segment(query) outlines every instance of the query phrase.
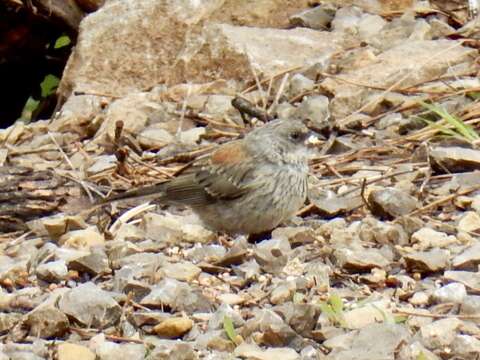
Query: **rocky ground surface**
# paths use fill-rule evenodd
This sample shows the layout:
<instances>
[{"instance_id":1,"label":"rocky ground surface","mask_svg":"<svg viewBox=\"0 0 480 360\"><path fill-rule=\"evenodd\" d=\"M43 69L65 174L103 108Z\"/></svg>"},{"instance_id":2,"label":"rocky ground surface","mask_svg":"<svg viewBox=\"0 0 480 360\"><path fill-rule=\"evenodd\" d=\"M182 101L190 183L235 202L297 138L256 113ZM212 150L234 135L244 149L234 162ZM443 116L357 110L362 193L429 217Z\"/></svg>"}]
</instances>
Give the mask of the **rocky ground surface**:
<instances>
[{"instance_id":1,"label":"rocky ground surface","mask_svg":"<svg viewBox=\"0 0 480 360\"><path fill-rule=\"evenodd\" d=\"M480 21L465 1L290 1L284 0L206 1L111 0L81 21L78 41L68 63L58 91L63 103L53 118L29 124L18 123L0 132L0 359L124 359L389 360L477 359L480 349L480 162L478 53ZM274 117L302 119L319 134L311 164L309 200L296 216L272 232L271 237L253 244L244 237L217 234L203 227L188 209L159 206L143 200L97 207L94 202L114 191L155 183L175 176L192 160Z\"/></svg>"}]
</instances>

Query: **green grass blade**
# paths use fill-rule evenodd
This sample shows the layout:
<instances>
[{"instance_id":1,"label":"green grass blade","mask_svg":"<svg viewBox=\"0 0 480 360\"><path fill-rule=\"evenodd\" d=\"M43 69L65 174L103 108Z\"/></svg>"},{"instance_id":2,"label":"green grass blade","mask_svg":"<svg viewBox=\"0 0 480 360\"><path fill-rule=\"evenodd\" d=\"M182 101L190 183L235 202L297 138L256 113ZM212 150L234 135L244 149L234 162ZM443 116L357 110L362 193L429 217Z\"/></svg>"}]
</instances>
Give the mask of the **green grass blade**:
<instances>
[{"instance_id":1,"label":"green grass blade","mask_svg":"<svg viewBox=\"0 0 480 360\"><path fill-rule=\"evenodd\" d=\"M472 141L480 139L480 135L475 131L475 129L470 126L454 116L450 114L444 109L438 106L426 103L427 102L420 101L421 105L430 111L438 115L449 124L465 139L471 142Z\"/></svg>"},{"instance_id":2,"label":"green grass blade","mask_svg":"<svg viewBox=\"0 0 480 360\"><path fill-rule=\"evenodd\" d=\"M223 321L223 326L226 333L229 339L233 342L235 342L237 337L236 331L235 331L233 323L230 317L229 317L225 315Z\"/></svg>"}]
</instances>

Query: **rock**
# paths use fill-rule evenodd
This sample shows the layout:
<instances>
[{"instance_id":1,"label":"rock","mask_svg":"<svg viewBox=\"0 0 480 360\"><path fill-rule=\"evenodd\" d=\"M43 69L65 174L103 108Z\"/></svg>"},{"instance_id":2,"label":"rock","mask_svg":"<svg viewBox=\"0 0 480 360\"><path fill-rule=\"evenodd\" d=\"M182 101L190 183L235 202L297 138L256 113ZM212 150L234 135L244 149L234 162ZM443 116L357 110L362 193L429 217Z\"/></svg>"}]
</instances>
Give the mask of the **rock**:
<instances>
[{"instance_id":1,"label":"rock","mask_svg":"<svg viewBox=\"0 0 480 360\"><path fill-rule=\"evenodd\" d=\"M272 238L286 238L290 243L292 247L313 243L317 238L312 228L304 226L300 226L298 227L279 227L272 231Z\"/></svg>"},{"instance_id":2,"label":"rock","mask_svg":"<svg viewBox=\"0 0 480 360\"><path fill-rule=\"evenodd\" d=\"M372 103L380 104L382 99L382 93L353 85L351 83L366 84L387 88L399 81L398 74L415 74L410 76L404 75L401 84L406 87L436 79L454 65L469 61L471 50L461 46L456 46L459 43L443 40L414 40L403 42L385 51L360 67L351 69L343 73L341 77L349 83L330 78L323 81L322 86L334 95L330 108L333 118L343 120L337 125L341 127L351 121L348 115L353 114L364 105ZM428 66L424 66L433 54L440 53L453 46L457 47L446 55L448 56L436 57L433 62L428 62ZM362 112L368 114L376 109L373 104L367 109ZM415 73L410 69L419 69Z\"/></svg>"},{"instance_id":3,"label":"rock","mask_svg":"<svg viewBox=\"0 0 480 360\"><path fill-rule=\"evenodd\" d=\"M153 125L161 126L173 133L177 130L178 125L176 121L171 123L172 128L168 128L169 122L171 115L168 114L168 102L164 101L165 91L165 87L161 86L154 86L149 92L141 91L135 91L127 92L125 96L114 100L109 105L102 113L103 120L101 125L97 131L95 137L98 142L111 142L115 137L115 133L118 123L122 124L123 134L140 134L148 125ZM128 137L132 135L123 136L122 142L127 142L132 149L139 151L141 150L136 141L132 142ZM105 77L102 82L111 80ZM57 121L61 121L62 117L61 115Z\"/></svg>"},{"instance_id":4,"label":"rock","mask_svg":"<svg viewBox=\"0 0 480 360\"><path fill-rule=\"evenodd\" d=\"M230 319L235 327L239 327L243 326L245 322L240 314L229 305L227 304L222 304L208 321L208 330L218 330L223 329L224 324L224 320L226 316Z\"/></svg>"},{"instance_id":5,"label":"rock","mask_svg":"<svg viewBox=\"0 0 480 360\"><path fill-rule=\"evenodd\" d=\"M393 315L385 308L383 304L378 304L381 306L373 305L368 305L351 310L343 312L343 318L348 329L361 329L369 325L382 322L387 314L391 316Z\"/></svg>"},{"instance_id":6,"label":"rock","mask_svg":"<svg viewBox=\"0 0 480 360\"><path fill-rule=\"evenodd\" d=\"M300 354L302 360L316 360L320 358L319 350L315 349L312 345L308 346L303 349L302 350Z\"/></svg>"},{"instance_id":7,"label":"rock","mask_svg":"<svg viewBox=\"0 0 480 360\"><path fill-rule=\"evenodd\" d=\"M463 284L472 289L480 289L480 272L460 271L445 271L443 276L446 280L458 282Z\"/></svg>"},{"instance_id":8,"label":"rock","mask_svg":"<svg viewBox=\"0 0 480 360\"><path fill-rule=\"evenodd\" d=\"M448 265L449 255L448 251L439 249L434 249L429 251L423 252L415 252L410 254L404 255L404 259L407 267L409 271L413 271L423 273L429 273L439 271L445 269Z\"/></svg>"},{"instance_id":9,"label":"rock","mask_svg":"<svg viewBox=\"0 0 480 360\"><path fill-rule=\"evenodd\" d=\"M373 217L369 217L362 220L359 231L359 236L362 241L371 242L382 244L386 244L407 245L409 241L408 235L403 227L399 224L391 224L378 220Z\"/></svg>"},{"instance_id":10,"label":"rock","mask_svg":"<svg viewBox=\"0 0 480 360\"><path fill-rule=\"evenodd\" d=\"M368 43L374 41L376 35L382 33L383 29L388 23L379 15L363 14L359 20L357 25L358 27L358 35L361 40Z\"/></svg>"},{"instance_id":11,"label":"rock","mask_svg":"<svg viewBox=\"0 0 480 360\"><path fill-rule=\"evenodd\" d=\"M236 265L241 264L245 259L247 255L247 250L248 244L245 238L239 237L234 243L233 245L223 257L223 258L216 262L215 265L221 266L225 266Z\"/></svg>"},{"instance_id":12,"label":"rock","mask_svg":"<svg viewBox=\"0 0 480 360\"><path fill-rule=\"evenodd\" d=\"M260 265L259 267L258 263L253 259L243 263L237 267L235 269L235 273L240 276L244 278L246 281L253 280L257 279L261 272Z\"/></svg>"},{"instance_id":13,"label":"rock","mask_svg":"<svg viewBox=\"0 0 480 360\"><path fill-rule=\"evenodd\" d=\"M216 119L221 120L226 115L232 116L237 113L237 110L233 108L232 104L233 96L225 95L216 94L208 96L207 100L205 104L205 112Z\"/></svg>"},{"instance_id":14,"label":"rock","mask_svg":"<svg viewBox=\"0 0 480 360\"><path fill-rule=\"evenodd\" d=\"M460 254L454 257L452 261L452 266L456 269L472 270L476 268L480 263L480 243L476 243L465 250Z\"/></svg>"},{"instance_id":15,"label":"rock","mask_svg":"<svg viewBox=\"0 0 480 360\"><path fill-rule=\"evenodd\" d=\"M128 267L133 268L138 267L147 271L153 268L158 268L164 265L166 261L164 254L146 253L137 253L125 256L124 254L120 254L119 259L112 261L112 268L119 268ZM120 255L124 255L123 257Z\"/></svg>"},{"instance_id":16,"label":"rock","mask_svg":"<svg viewBox=\"0 0 480 360\"><path fill-rule=\"evenodd\" d=\"M154 327L153 330L157 335L172 339L180 337L184 335L191 330L193 325L193 321L186 317L173 317L175 318L170 318L163 321L159 324Z\"/></svg>"},{"instance_id":17,"label":"rock","mask_svg":"<svg viewBox=\"0 0 480 360\"><path fill-rule=\"evenodd\" d=\"M326 191L314 187L309 191L308 198L312 204L316 207L320 214L327 217L331 217L346 213L362 205L363 201L360 196L340 196L332 191Z\"/></svg>"},{"instance_id":18,"label":"rock","mask_svg":"<svg viewBox=\"0 0 480 360\"><path fill-rule=\"evenodd\" d=\"M326 96L320 95L313 96L304 97L295 114L299 119L311 121L316 129L323 129L327 128L330 124L329 123L330 114L329 107L329 100Z\"/></svg>"},{"instance_id":19,"label":"rock","mask_svg":"<svg viewBox=\"0 0 480 360\"><path fill-rule=\"evenodd\" d=\"M424 356L424 360L440 360L440 358L432 352L425 348L419 341L416 341L403 347L402 347L399 353L399 360L403 360L418 359Z\"/></svg>"},{"instance_id":20,"label":"rock","mask_svg":"<svg viewBox=\"0 0 480 360\"><path fill-rule=\"evenodd\" d=\"M464 299L460 309L461 313L468 315L475 315L479 313L480 309L480 296L476 295L467 295Z\"/></svg>"},{"instance_id":21,"label":"rock","mask_svg":"<svg viewBox=\"0 0 480 360\"><path fill-rule=\"evenodd\" d=\"M57 350L57 360L75 360L79 359L86 360L95 360L95 354L85 346L69 343L65 342L58 345Z\"/></svg>"},{"instance_id":22,"label":"rock","mask_svg":"<svg viewBox=\"0 0 480 360\"><path fill-rule=\"evenodd\" d=\"M478 232L480 229L480 216L478 213L471 211L466 211L460 219L458 223L458 229L459 231L470 232Z\"/></svg>"},{"instance_id":23,"label":"rock","mask_svg":"<svg viewBox=\"0 0 480 360\"><path fill-rule=\"evenodd\" d=\"M332 350L328 357L333 360L378 360L393 359L401 343L408 341L410 337L406 328L400 325L383 323L381 324L372 324L367 326L356 332L352 333L353 337L350 344L345 341L339 341L340 345Z\"/></svg>"},{"instance_id":24,"label":"rock","mask_svg":"<svg viewBox=\"0 0 480 360\"><path fill-rule=\"evenodd\" d=\"M290 302L274 307L274 311L282 316L282 317L294 331L304 337L310 337L312 330L314 330L321 312L320 306L312 304L297 304Z\"/></svg>"},{"instance_id":25,"label":"rock","mask_svg":"<svg viewBox=\"0 0 480 360\"><path fill-rule=\"evenodd\" d=\"M92 247L99 246L103 246L105 242L104 236L97 231L95 227L89 227L82 230L77 230L71 231L65 234L59 238L58 242L62 245L72 248L77 249L83 249L87 250Z\"/></svg>"},{"instance_id":26,"label":"rock","mask_svg":"<svg viewBox=\"0 0 480 360\"><path fill-rule=\"evenodd\" d=\"M73 54L70 58L60 86L60 93L67 95L72 91L109 94L115 96L121 96L136 90L147 89L162 83L175 84L185 82L199 83L219 79L243 79L251 75L246 50L250 55L256 70L270 75L277 72L280 67L284 69L303 64L307 60L338 49L335 36L306 29L280 30L267 28L272 25L285 24L289 15L306 7L307 0L297 2L262 0L262 4L254 7L241 3L213 3L206 1L184 4L143 0L132 9L129 3L107 3L100 9L83 20L79 30L79 38ZM236 22L250 27L235 27L227 24ZM263 57L274 53L275 57L268 62ZM111 19L123 18L121 26ZM222 67L209 65L222 61ZM259 30L251 26L267 27ZM173 32L176 36L167 41ZM110 62L99 61L100 57ZM264 53L265 47L272 49Z\"/></svg>"},{"instance_id":27,"label":"rock","mask_svg":"<svg viewBox=\"0 0 480 360\"><path fill-rule=\"evenodd\" d=\"M467 295L467 292L464 284L459 283L452 283L435 290L433 294L433 299L439 303L454 303L461 304Z\"/></svg>"},{"instance_id":28,"label":"rock","mask_svg":"<svg viewBox=\"0 0 480 360\"><path fill-rule=\"evenodd\" d=\"M24 323L29 329L30 335L34 337L46 338L63 337L66 333L70 325L69 321L66 315L58 309L52 306L43 306L41 305L29 313Z\"/></svg>"},{"instance_id":29,"label":"rock","mask_svg":"<svg viewBox=\"0 0 480 360\"><path fill-rule=\"evenodd\" d=\"M68 264L69 268L77 271L81 273L85 272L93 276L110 274L111 271L108 259L104 251L100 249L96 249L92 249L92 253L79 258L73 260Z\"/></svg>"},{"instance_id":30,"label":"rock","mask_svg":"<svg viewBox=\"0 0 480 360\"><path fill-rule=\"evenodd\" d=\"M288 94L290 98L297 96L301 96L309 91L313 90L315 83L314 81L308 78L301 74L296 74L291 77L289 84L288 93Z\"/></svg>"},{"instance_id":31,"label":"rock","mask_svg":"<svg viewBox=\"0 0 480 360\"><path fill-rule=\"evenodd\" d=\"M478 215L479 213L480 215L480 195L476 195L475 197L474 195L471 205L472 209L476 211Z\"/></svg>"},{"instance_id":32,"label":"rock","mask_svg":"<svg viewBox=\"0 0 480 360\"><path fill-rule=\"evenodd\" d=\"M115 168L117 165L117 159L115 155L100 155L95 158L95 162L87 169L87 174L90 175L94 175L101 172Z\"/></svg>"},{"instance_id":33,"label":"rock","mask_svg":"<svg viewBox=\"0 0 480 360\"><path fill-rule=\"evenodd\" d=\"M451 173L471 171L480 169L480 151L461 147L437 147L432 149L431 149L429 153L432 163L436 170L442 173L447 169Z\"/></svg>"},{"instance_id":34,"label":"rock","mask_svg":"<svg viewBox=\"0 0 480 360\"><path fill-rule=\"evenodd\" d=\"M456 332L462 325L462 321L456 318L447 318L434 321L430 324L420 327L420 335L423 343L427 348L432 350L448 346L453 342L456 337Z\"/></svg>"},{"instance_id":35,"label":"rock","mask_svg":"<svg viewBox=\"0 0 480 360\"><path fill-rule=\"evenodd\" d=\"M205 243L212 242L215 238L215 234L200 224L198 220L191 217L179 216L168 213L162 214L149 213L144 216L144 228L146 237L166 244L175 244L181 241L185 241L191 243Z\"/></svg>"},{"instance_id":36,"label":"rock","mask_svg":"<svg viewBox=\"0 0 480 360\"><path fill-rule=\"evenodd\" d=\"M68 274L68 270L66 264L64 260L58 260L39 265L36 269L36 274L39 279L49 282L58 282L66 279Z\"/></svg>"},{"instance_id":37,"label":"rock","mask_svg":"<svg viewBox=\"0 0 480 360\"><path fill-rule=\"evenodd\" d=\"M451 235L428 228L424 227L412 234L410 241L411 243L415 244L414 247L420 250L425 250L433 248L446 248L451 245L457 242L456 236Z\"/></svg>"},{"instance_id":38,"label":"rock","mask_svg":"<svg viewBox=\"0 0 480 360\"><path fill-rule=\"evenodd\" d=\"M332 269L331 266L324 264L323 261L311 261L306 265L305 270L305 278L310 286L312 286L319 291L328 291L330 287L330 277L332 273Z\"/></svg>"},{"instance_id":39,"label":"rock","mask_svg":"<svg viewBox=\"0 0 480 360\"><path fill-rule=\"evenodd\" d=\"M318 62L318 54L322 54L322 61L327 61L339 49L343 39L335 33L321 32L303 28L297 28L288 30L233 26L226 24L212 24L205 29L206 41L203 49L200 49L200 53L204 52L207 57L214 57L221 51L225 64L231 60L235 62L235 67L225 66L219 75L225 78L241 79L246 76L250 76L249 63L253 66L256 72L269 76L291 67L311 65ZM195 67L198 59L193 58L188 65ZM269 52L262 51L267 47L269 48ZM190 72L187 66L184 71ZM270 56L275 53L275 58ZM196 76L193 72L190 76ZM188 74L183 74L188 78Z\"/></svg>"},{"instance_id":40,"label":"rock","mask_svg":"<svg viewBox=\"0 0 480 360\"><path fill-rule=\"evenodd\" d=\"M408 39L409 41L416 40L430 40L431 38L428 32L430 27L426 21L422 19L415 19L411 12L406 12L400 17L394 19L383 26L380 33L379 31L375 36L369 36L368 43L379 49L385 50L403 43Z\"/></svg>"},{"instance_id":41,"label":"rock","mask_svg":"<svg viewBox=\"0 0 480 360\"><path fill-rule=\"evenodd\" d=\"M390 260L388 260L380 250L372 248L368 249L341 248L334 251L334 255L339 266L349 271L356 272L362 272L369 271L374 268L379 268L386 269L390 264Z\"/></svg>"},{"instance_id":42,"label":"rock","mask_svg":"<svg viewBox=\"0 0 480 360\"><path fill-rule=\"evenodd\" d=\"M421 306L427 305L429 302L429 296L427 293L423 292L417 292L413 294L413 295L409 300L409 301L412 305Z\"/></svg>"},{"instance_id":43,"label":"rock","mask_svg":"<svg viewBox=\"0 0 480 360\"><path fill-rule=\"evenodd\" d=\"M152 288L151 293L144 298L141 302L142 305L151 307L160 308L167 306L175 311L185 311L189 313L194 312L209 311L211 307L210 303L201 292L191 287L188 284L167 278Z\"/></svg>"},{"instance_id":44,"label":"rock","mask_svg":"<svg viewBox=\"0 0 480 360\"><path fill-rule=\"evenodd\" d=\"M318 30L327 30L334 16L334 12L326 8L321 6L317 6L317 7L310 9L304 11L298 14L291 16L289 20L293 26L298 26L305 27Z\"/></svg>"},{"instance_id":45,"label":"rock","mask_svg":"<svg viewBox=\"0 0 480 360\"><path fill-rule=\"evenodd\" d=\"M276 273L280 271L286 264L288 259L288 255L291 251L291 247L289 241L284 238L265 240L257 244L256 249L254 253L254 258L264 271Z\"/></svg>"},{"instance_id":46,"label":"rock","mask_svg":"<svg viewBox=\"0 0 480 360\"><path fill-rule=\"evenodd\" d=\"M265 350L263 350L255 344L251 344L244 342L237 347L234 352L235 356L249 359L264 360L273 360L277 359L288 360L299 360L300 358L299 354L294 350L290 348L268 348Z\"/></svg>"},{"instance_id":47,"label":"rock","mask_svg":"<svg viewBox=\"0 0 480 360\"><path fill-rule=\"evenodd\" d=\"M117 302L113 299L109 293L99 288L91 282L87 282L74 288L61 297L58 305L60 310L77 321L87 326L102 328L116 323L120 317L122 311Z\"/></svg>"},{"instance_id":48,"label":"rock","mask_svg":"<svg viewBox=\"0 0 480 360\"><path fill-rule=\"evenodd\" d=\"M184 131L182 131L179 135L179 141L184 144L193 146L197 144L197 143L201 141L202 136L206 134L206 129L203 127L197 127Z\"/></svg>"},{"instance_id":49,"label":"rock","mask_svg":"<svg viewBox=\"0 0 480 360\"><path fill-rule=\"evenodd\" d=\"M473 336L467 335L462 335L458 334L455 338L451 345L454 353L467 358L473 356L480 353L480 340Z\"/></svg>"},{"instance_id":50,"label":"rock","mask_svg":"<svg viewBox=\"0 0 480 360\"><path fill-rule=\"evenodd\" d=\"M418 203L417 199L404 192L394 188L384 188L386 189L373 190L368 197L368 201L371 210L374 215L391 219L394 218L409 214L418 207Z\"/></svg>"},{"instance_id":51,"label":"rock","mask_svg":"<svg viewBox=\"0 0 480 360\"><path fill-rule=\"evenodd\" d=\"M348 6L340 8L336 11L334 19L332 21L332 29L336 32L343 32L353 34L357 32L357 26L360 19L363 13L361 9L357 7Z\"/></svg>"},{"instance_id":52,"label":"rock","mask_svg":"<svg viewBox=\"0 0 480 360\"><path fill-rule=\"evenodd\" d=\"M297 109L296 107L289 103L286 102L282 102L276 106L275 109L276 116L280 119L289 119L293 117Z\"/></svg>"},{"instance_id":53,"label":"rock","mask_svg":"<svg viewBox=\"0 0 480 360\"><path fill-rule=\"evenodd\" d=\"M174 279L181 281L191 282L192 280L196 279L201 272L200 268L189 262L179 262L177 263L168 263L161 268L160 272L166 277Z\"/></svg>"},{"instance_id":54,"label":"rock","mask_svg":"<svg viewBox=\"0 0 480 360\"><path fill-rule=\"evenodd\" d=\"M292 299L294 293L296 289L296 287L294 283L288 282L287 283L281 284L273 289L271 293L270 298L271 303L276 305L284 303Z\"/></svg>"},{"instance_id":55,"label":"rock","mask_svg":"<svg viewBox=\"0 0 480 360\"><path fill-rule=\"evenodd\" d=\"M42 222L50 237L55 240L64 234L70 231L75 230L83 229L87 227L87 225L84 220L84 219L79 216L60 215L42 219Z\"/></svg>"},{"instance_id":56,"label":"rock","mask_svg":"<svg viewBox=\"0 0 480 360\"><path fill-rule=\"evenodd\" d=\"M200 335L197 339L197 343L200 348L204 348L215 351L225 352L232 353L235 347L235 343L227 338L224 330L220 330L216 331L208 331Z\"/></svg>"},{"instance_id":57,"label":"rock","mask_svg":"<svg viewBox=\"0 0 480 360\"><path fill-rule=\"evenodd\" d=\"M150 355L145 360L198 360L198 357L194 351L190 343L184 342L177 340L160 340L155 342L155 348L151 351Z\"/></svg>"},{"instance_id":58,"label":"rock","mask_svg":"<svg viewBox=\"0 0 480 360\"><path fill-rule=\"evenodd\" d=\"M203 261L209 263L213 263L217 261L223 257L226 253L225 247L215 244L208 245L204 244L198 244L192 248L185 251L187 258L195 263L201 262Z\"/></svg>"},{"instance_id":59,"label":"rock","mask_svg":"<svg viewBox=\"0 0 480 360\"><path fill-rule=\"evenodd\" d=\"M148 149L157 149L166 145L173 142L174 138L175 137L166 130L162 128L154 127L153 126L144 129L138 136L139 143L143 148Z\"/></svg>"},{"instance_id":60,"label":"rock","mask_svg":"<svg viewBox=\"0 0 480 360\"><path fill-rule=\"evenodd\" d=\"M243 338L248 338L253 332L260 332L262 335L262 342L266 345L281 347L279 346L286 346L293 342L298 336L294 330L288 325L285 322L278 314L270 310L265 309L256 311L253 318L249 319L241 330L241 334Z\"/></svg>"},{"instance_id":61,"label":"rock","mask_svg":"<svg viewBox=\"0 0 480 360\"><path fill-rule=\"evenodd\" d=\"M234 305L238 305L243 304L247 299L249 299L244 296L236 294L230 293L225 293L217 296L217 300L222 304Z\"/></svg>"},{"instance_id":62,"label":"rock","mask_svg":"<svg viewBox=\"0 0 480 360\"><path fill-rule=\"evenodd\" d=\"M143 344L133 344L123 343L119 344L111 342L105 341L98 345L95 350L99 360L115 360L119 359L140 360L144 360L147 351Z\"/></svg>"},{"instance_id":63,"label":"rock","mask_svg":"<svg viewBox=\"0 0 480 360\"><path fill-rule=\"evenodd\" d=\"M21 320L22 318L22 314L18 313L6 313L2 312L1 314L0 312L0 333L5 333L11 331L14 326L18 324ZM0 309L4 310L1 307L0 308Z\"/></svg>"}]
</instances>

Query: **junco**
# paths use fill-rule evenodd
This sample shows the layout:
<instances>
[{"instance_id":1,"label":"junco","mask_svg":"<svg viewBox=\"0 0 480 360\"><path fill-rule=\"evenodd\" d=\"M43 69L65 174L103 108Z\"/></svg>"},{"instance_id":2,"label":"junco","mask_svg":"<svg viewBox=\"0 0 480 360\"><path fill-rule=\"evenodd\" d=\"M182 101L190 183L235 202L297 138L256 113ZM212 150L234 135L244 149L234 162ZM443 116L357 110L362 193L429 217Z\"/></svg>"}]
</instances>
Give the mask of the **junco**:
<instances>
[{"instance_id":1,"label":"junco","mask_svg":"<svg viewBox=\"0 0 480 360\"><path fill-rule=\"evenodd\" d=\"M167 182L126 192L106 198L105 202L157 194L158 200L163 203L187 205L192 208L206 225L214 230L235 234L258 234L272 229L293 215L304 203L307 193L307 178L308 170L306 141L310 133L304 124L296 120L274 120L248 133L244 138L225 143L207 157L200 159L181 175Z\"/></svg>"}]
</instances>

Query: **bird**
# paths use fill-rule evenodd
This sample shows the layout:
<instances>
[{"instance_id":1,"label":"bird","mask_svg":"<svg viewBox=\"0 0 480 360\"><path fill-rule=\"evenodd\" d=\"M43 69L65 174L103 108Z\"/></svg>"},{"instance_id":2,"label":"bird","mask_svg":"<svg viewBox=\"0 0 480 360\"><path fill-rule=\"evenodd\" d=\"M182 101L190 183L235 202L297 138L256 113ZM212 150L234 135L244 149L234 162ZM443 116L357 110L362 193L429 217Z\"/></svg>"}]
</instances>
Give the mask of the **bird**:
<instances>
[{"instance_id":1,"label":"bird","mask_svg":"<svg viewBox=\"0 0 480 360\"><path fill-rule=\"evenodd\" d=\"M103 199L104 204L119 200L155 195L158 202L166 204L185 205L193 210L207 227L215 231L231 234L244 234L248 235L265 233L273 229L296 213L305 202L307 195L308 162L309 154L307 142L311 132L300 120L276 119L254 129L242 138L224 143L207 156L197 160L183 173L165 182L120 193Z\"/></svg>"}]
</instances>

